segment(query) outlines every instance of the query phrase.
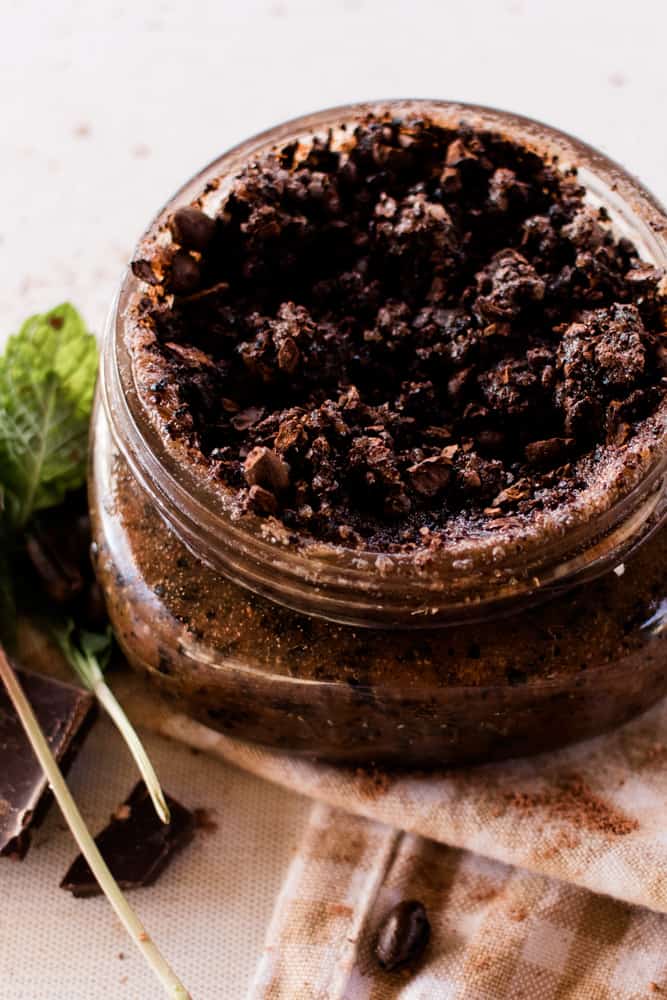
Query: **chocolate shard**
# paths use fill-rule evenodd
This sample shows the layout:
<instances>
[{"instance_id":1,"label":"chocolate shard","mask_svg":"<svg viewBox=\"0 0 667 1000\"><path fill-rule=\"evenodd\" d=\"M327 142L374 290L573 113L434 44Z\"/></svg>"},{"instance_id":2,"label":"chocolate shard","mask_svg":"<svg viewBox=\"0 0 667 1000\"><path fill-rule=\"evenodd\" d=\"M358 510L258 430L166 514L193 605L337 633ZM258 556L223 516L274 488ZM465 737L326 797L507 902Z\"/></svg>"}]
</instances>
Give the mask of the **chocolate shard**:
<instances>
[{"instance_id":1,"label":"chocolate shard","mask_svg":"<svg viewBox=\"0 0 667 1000\"><path fill-rule=\"evenodd\" d=\"M4 689L0 683L0 856L22 859L30 846L31 834L43 819L52 799L45 776ZM95 701L87 692L57 680L17 669L18 677L42 727L52 751L62 770L66 771L78 750L95 714Z\"/></svg>"},{"instance_id":2,"label":"chocolate shard","mask_svg":"<svg viewBox=\"0 0 667 1000\"><path fill-rule=\"evenodd\" d=\"M168 824L163 824L157 815L144 783L139 781L123 804L119 806L109 823L94 840L120 887L125 890L148 886L154 883L176 853L187 845L193 838L196 825L195 815L166 794L172 820ZM62 880L61 887L80 899L101 894L101 890L83 856L78 854Z\"/></svg>"},{"instance_id":3,"label":"chocolate shard","mask_svg":"<svg viewBox=\"0 0 667 1000\"><path fill-rule=\"evenodd\" d=\"M282 492L289 486L289 466L274 450L259 445L249 453L244 464L244 474L247 481L250 485L257 485L275 494Z\"/></svg>"}]
</instances>

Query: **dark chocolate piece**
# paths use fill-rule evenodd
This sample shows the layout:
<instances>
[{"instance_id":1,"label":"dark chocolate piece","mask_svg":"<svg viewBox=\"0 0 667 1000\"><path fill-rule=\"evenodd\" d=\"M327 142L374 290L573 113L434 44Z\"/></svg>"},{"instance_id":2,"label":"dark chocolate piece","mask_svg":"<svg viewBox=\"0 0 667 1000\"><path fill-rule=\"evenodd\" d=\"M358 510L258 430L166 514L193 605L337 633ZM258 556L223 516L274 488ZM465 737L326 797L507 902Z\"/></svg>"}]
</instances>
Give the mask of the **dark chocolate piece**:
<instances>
[{"instance_id":1,"label":"dark chocolate piece","mask_svg":"<svg viewBox=\"0 0 667 1000\"><path fill-rule=\"evenodd\" d=\"M394 971L418 960L423 953L430 938L430 924L423 903L413 900L404 900L395 906L382 921L378 933L375 950L376 957L380 966L387 971Z\"/></svg>"},{"instance_id":2,"label":"dark chocolate piece","mask_svg":"<svg viewBox=\"0 0 667 1000\"><path fill-rule=\"evenodd\" d=\"M96 844L119 885L125 890L152 885L175 854L192 840L196 824L194 815L167 794L166 798L171 814L170 824L163 824L157 815L144 783L139 782L124 803L118 808L108 824L96 838ZM68 890L76 897L84 898L99 895L101 890L83 856L78 854L61 883L61 888Z\"/></svg>"},{"instance_id":3,"label":"dark chocolate piece","mask_svg":"<svg viewBox=\"0 0 667 1000\"><path fill-rule=\"evenodd\" d=\"M47 781L3 686L0 683L0 855L22 859L29 848L32 830L42 821L52 798ZM23 671L17 671L19 679L47 738L52 751L62 770L66 771L81 743L94 716L94 699L87 692L54 679Z\"/></svg>"}]
</instances>

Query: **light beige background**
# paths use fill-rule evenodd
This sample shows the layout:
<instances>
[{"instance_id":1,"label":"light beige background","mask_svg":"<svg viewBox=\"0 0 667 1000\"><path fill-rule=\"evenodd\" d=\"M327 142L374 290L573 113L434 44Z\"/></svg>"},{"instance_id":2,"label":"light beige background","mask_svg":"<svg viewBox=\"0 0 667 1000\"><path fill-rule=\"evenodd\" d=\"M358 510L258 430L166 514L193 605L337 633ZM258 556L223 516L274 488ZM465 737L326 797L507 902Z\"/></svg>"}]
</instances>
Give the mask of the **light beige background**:
<instances>
[{"instance_id":1,"label":"light beige background","mask_svg":"<svg viewBox=\"0 0 667 1000\"><path fill-rule=\"evenodd\" d=\"M384 96L450 97L500 106L538 117L589 140L639 174L660 198L667 199L667 75L664 68L665 4L648 0L560 0L438 0L241 0L191 4L167 2L0 2L0 341L27 315L69 297L97 332L134 241L157 208L185 178L232 143L279 120L343 101ZM259 951L277 887L303 827L305 802L220 764L151 738L150 743L169 790L189 803L217 809L218 831L200 836L201 849L184 853L157 888L134 896L138 909L199 1000L240 1000ZM66 830L53 812L23 866L0 863L0 988L2 1000L151 1000L154 984L102 900L73 902L56 885L73 853ZM133 782L124 754L103 726L93 734L72 775L73 790L96 828Z\"/></svg>"}]
</instances>

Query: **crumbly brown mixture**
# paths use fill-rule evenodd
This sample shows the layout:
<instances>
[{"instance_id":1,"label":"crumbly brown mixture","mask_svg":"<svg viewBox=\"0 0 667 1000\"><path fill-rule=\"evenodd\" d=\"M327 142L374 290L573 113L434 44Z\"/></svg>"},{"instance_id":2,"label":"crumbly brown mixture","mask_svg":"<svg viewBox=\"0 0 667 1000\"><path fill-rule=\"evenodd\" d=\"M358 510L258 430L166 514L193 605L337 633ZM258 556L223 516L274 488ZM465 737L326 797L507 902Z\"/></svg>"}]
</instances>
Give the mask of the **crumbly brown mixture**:
<instances>
[{"instance_id":1,"label":"crumbly brown mixture","mask_svg":"<svg viewBox=\"0 0 667 1000\"><path fill-rule=\"evenodd\" d=\"M494 134L439 128L427 121L369 121L358 126L343 150L316 138L308 151L291 144L246 165L214 220L195 207L178 211L171 221L172 247L134 265L135 274L156 287L143 303L143 320L156 332L149 369L155 374L147 397L171 436L184 442L239 499L241 509L279 518L290 530L345 545L387 550L429 544L508 517L529 518L535 511L553 509L590 484L603 455L623 447L663 398L667 368L659 271L641 261L629 241L613 237L605 211L589 207L575 175Z\"/></svg>"}]
</instances>

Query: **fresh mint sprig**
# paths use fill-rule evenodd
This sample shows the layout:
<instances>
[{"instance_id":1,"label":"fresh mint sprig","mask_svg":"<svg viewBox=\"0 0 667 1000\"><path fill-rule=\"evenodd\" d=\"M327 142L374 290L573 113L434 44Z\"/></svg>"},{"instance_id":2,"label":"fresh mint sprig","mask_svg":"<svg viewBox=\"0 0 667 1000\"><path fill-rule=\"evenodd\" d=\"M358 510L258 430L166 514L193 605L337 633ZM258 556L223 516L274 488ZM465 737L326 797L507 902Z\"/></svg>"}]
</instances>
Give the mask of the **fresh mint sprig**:
<instances>
[{"instance_id":1,"label":"fresh mint sprig","mask_svg":"<svg viewBox=\"0 0 667 1000\"><path fill-rule=\"evenodd\" d=\"M69 492L82 488L86 478L88 433L97 371L97 346L76 310L67 303L43 315L32 316L10 340L0 362L0 637L12 639L17 617L15 590L12 584L12 567L25 551L25 530L35 513L61 504ZM28 701L0 644L0 676L76 841L107 898L172 1000L188 1000L188 993L141 924L106 865L72 797ZM62 625L56 620L49 625L67 661L109 714L125 740L152 795L157 813L166 824L170 815L159 781L137 734L105 682L103 672L111 655L112 631L99 634L77 629L72 621Z\"/></svg>"},{"instance_id":2,"label":"fresh mint sprig","mask_svg":"<svg viewBox=\"0 0 667 1000\"><path fill-rule=\"evenodd\" d=\"M76 309L67 302L43 314L30 317L9 340L0 365L0 635L9 636L16 616L11 578L11 556L22 549L24 530L35 513L59 505L70 491L80 489L86 481L88 436L98 367L97 344ZM110 640L104 640L104 663L101 658L102 647L96 647L91 633L82 632L80 647L71 640L75 625L68 629L56 624L57 639L68 661L84 683L91 688L120 731L148 787L158 815L166 824L170 815L158 778L134 729L101 676L108 660Z\"/></svg>"},{"instance_id":3,"label":"fresh mint sprig","mask_svg":"<svg viewBox=\"0 0 667 1000\"><path fill-rule=\"evenodd\" d=\"M0 475L5 494L6 519L17 529L23 529L34 512L61 503L68 491L78 488L85 480L88 431L97 371L97 349L95 339L87 330L78 312L70 304L63 304L44 314L31 317L8 342L4 355L0 359Z\"/></svg>"}]
</instances>

